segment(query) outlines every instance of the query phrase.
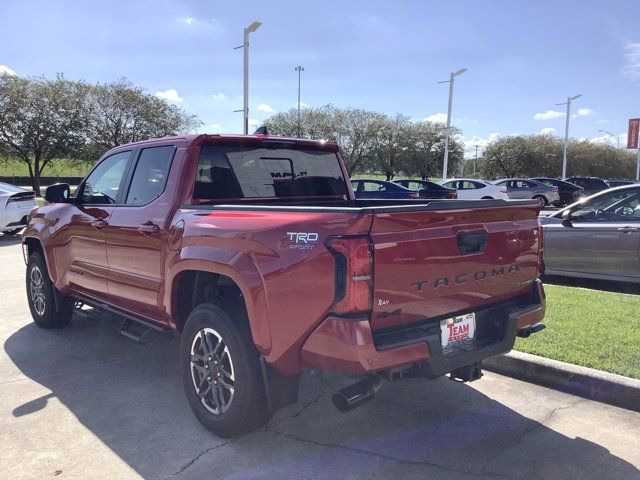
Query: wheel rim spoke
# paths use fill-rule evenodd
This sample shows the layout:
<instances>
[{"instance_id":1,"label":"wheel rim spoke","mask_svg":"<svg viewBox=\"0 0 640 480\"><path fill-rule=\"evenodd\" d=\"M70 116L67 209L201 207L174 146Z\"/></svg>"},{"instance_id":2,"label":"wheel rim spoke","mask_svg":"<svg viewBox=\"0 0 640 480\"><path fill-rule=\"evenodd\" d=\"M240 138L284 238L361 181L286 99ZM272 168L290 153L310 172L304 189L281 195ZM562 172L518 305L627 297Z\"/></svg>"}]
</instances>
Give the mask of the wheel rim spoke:
<instances>
[{"instance_id":1,"label":"wheel rim spoke","mask_svg":"<svg viewBox=\"0 0 640 480\"><path fill-rule=\"evenodd\" d=\"M222 377L219 377L218 380L219 384L223 386L225 388L233 393L234 387L234 385L228 382L227 381L227 380Z\"/></svg>"}]
</instances>

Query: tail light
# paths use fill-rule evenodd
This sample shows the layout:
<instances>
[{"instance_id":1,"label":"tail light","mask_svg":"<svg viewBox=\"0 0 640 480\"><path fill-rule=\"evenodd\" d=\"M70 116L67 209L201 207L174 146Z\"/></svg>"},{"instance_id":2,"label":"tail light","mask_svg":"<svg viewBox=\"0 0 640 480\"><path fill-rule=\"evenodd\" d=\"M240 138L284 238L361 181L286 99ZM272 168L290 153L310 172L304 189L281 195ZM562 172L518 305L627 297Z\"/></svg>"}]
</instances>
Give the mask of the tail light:
<instances>
[{"instance_id":1,"label":"tail light","mask_svg":"<svg viewBox=\"0 0 640 480\"><path fill-rule=\"evenodd\" d=\"M419 198L419 194L417 192L415 193L411 193L409 194L409 198L410 198L414 199Z\"/></svg>"},{"instance_id":2,"label":"tail light","mask_svg":"<svg viewBox=\"0 0 640 480\"><path fill-rule=\"evenodd\" d=\"M545 268L544 261L544 237L543 232L544 232L542 224L538 218L537 224L538 236L538 277L543 276Z\"/></svg>"},{"instance_id":3,"label":"tail light","mask_svg":"<svg viewBox=\"0 0 640 480\"><path fill-rule=\"evenodd\" d=\"M508 194L508 190L506 189L500 189L500 193L507 194Z\"/></svg>"},{"instance_id":4,"label":"tail light","mask_svg":"<svg viewBox=\"0 0 640 480\"><path fill-rule=\"evenodd\" d=\"M371 312L373 302L373 246L371 240L368 236L343 236L341 237L330 237L327 241L327 247L334 257L335 263L335 297L332 312L339 315L356 315Z\"/></svg>"},{"instance_id":5,"label":"tail light","mask_svg":"<svg viewBox=\"0 0 640 480\"><path fill-rule=\"evenodd\" d=\"M559 191L558 187L552 187L552 192L556 193L560 192Z\"/></svg>"},{"instance_id":6,"label":"tail light","mask_svg":"<svg viewBox=\"0 0 640 480\"><path fill-rule=\"evenodd\" d=\"M457 199L457 192L455 191L451 192L450 193L450 197L453 199Z\"/></svg>"}]
</instances>

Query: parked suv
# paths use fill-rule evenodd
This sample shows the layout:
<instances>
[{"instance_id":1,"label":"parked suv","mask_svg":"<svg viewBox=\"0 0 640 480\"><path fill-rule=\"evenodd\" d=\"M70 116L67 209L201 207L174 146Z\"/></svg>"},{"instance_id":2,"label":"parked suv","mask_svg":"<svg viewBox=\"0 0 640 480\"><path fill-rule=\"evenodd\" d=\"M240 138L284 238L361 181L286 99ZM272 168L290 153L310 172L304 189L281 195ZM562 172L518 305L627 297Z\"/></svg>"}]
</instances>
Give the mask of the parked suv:
<instances>
[{"instance_id":1,"label":"parked suv","mask_svg":"<svg viewBox=\"0 0 640 480\"><path fill-rule=\"evenodd\" d=\"M570 177L565 180L581 187L584 189L584 196L590 196L599 192L610 188L610 186L603 180L597 177Z\"/></svg>"}]
</instances>

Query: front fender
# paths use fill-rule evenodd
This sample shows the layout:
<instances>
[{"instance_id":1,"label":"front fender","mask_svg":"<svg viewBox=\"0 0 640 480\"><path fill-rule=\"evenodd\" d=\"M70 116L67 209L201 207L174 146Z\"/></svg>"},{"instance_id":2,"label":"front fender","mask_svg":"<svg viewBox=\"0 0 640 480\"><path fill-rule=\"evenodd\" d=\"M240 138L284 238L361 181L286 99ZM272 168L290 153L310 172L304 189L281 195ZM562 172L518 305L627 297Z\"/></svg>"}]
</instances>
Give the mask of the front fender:
<instances>
[{"instance_id":1,"label":"front fender","mask_svg":"<svg viewBox=\"0 0 640 480\"><path fill-rule=\"evenodd\" d=\"M224 275L232 279L240 289L244 298L250 327L254 343L262 355L267 355L272 348L267 299L263 280L251 255L244 252L231 249L208 246L189 246L180 250L169 260L166 273L165 294L167 300L167 312L175 329L175 307L177 303L174 297L176 291L175 282L179 274L185 271L192 270Z\"/></svg>"},{"instance_id":2,"label":"front fender","mask_svg":"<svg viewBox=\"0 0 640 480\"><path fill-rule=\"evenodd\" d=\"M41 245L49 276L51 280L60 291L62 285L58 285L58 274L53 253L52 241L50 233L51 226L55 224L57 220L57 215L54 220L44 212L41 211L42 207L32 211L29 217L28 223L22 235L22 243L27 244L31 240L36 241Z\"/></svg>"}]
</instances>

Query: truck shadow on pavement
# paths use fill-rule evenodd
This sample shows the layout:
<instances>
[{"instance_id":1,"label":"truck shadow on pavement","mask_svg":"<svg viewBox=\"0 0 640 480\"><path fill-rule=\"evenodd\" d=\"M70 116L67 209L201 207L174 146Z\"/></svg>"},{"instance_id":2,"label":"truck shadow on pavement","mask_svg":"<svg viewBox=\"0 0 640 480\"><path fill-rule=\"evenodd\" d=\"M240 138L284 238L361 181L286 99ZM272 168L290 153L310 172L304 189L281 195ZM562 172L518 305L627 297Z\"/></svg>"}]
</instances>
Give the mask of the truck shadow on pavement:
<instances>
[{"instance_id":1,"label":"truck shadow on pavement","mask_svg":"<svg viewBox=\"0 0 640 480\"><path fill-rule=\"evenodd\" d=\"M177 361L178 340L160 335L150 337L148 345L140 346L118 335L118 322L99 314L87 319L76 318L68 328L49 332L29 323L7 338L4 348L11 360L23 374L52 392L18 404L4 403L2 409L23 420L38 411L41 442L23 455L27 458L52 450L51 473L72 463L85 479L98 472L109 479L108 464L102 471L95 451L82 452L83 441L45 414L50 399L57 398L93 435L144 478L389 478L522 478L631 479L640 477L637 468L598 445L584 439L567 437L545 426L583 400L553 392L553 406L545 405L540 396L524 399L517 385L495 376L484 380L512 388L518 405L539 422L528 418L466 385L455 383L443 378L432 381L415 379L384 386L376 400L348 414L341 414L332 407L329 397L338 389L353 381L341 375L312 371L304 373L298 403L278 412L266 428L235 440L221 440L202 428L191 412L182 391Z\"/></svg>"}]
</instances>

